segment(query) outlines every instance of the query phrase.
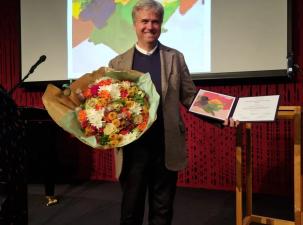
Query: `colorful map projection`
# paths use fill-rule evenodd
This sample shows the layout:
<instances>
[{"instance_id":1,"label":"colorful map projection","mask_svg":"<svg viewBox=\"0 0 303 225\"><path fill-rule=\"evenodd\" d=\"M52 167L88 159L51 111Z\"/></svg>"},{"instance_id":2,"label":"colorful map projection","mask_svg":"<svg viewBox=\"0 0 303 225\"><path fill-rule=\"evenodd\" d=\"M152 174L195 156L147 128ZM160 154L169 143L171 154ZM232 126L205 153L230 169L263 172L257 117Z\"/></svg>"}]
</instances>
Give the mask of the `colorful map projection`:
<instances>
[{"instance_id":1,"label":"colorful map projection","mask_svg":"<svg viewBox=\"0 0 303 225\"><path fill-rule=\"evenodd\" d=\"M69 51L69 57L71 57L71 67L69 71L71 78L76 78L86 73L96 69L102 66L107 66L110 59L130 48L136 41L136 37L131 16L131 10L138 0L71 0L72 24L70 31L72 35L71 48ZM183 52L191 72L204 72L209 71L210 65L210 4L210 0L159 0L163 6L165 11L160 41L165 45L175 48ZM189 60L193 56L197 59L192 64Z\"/></svg>"}]
</instances>

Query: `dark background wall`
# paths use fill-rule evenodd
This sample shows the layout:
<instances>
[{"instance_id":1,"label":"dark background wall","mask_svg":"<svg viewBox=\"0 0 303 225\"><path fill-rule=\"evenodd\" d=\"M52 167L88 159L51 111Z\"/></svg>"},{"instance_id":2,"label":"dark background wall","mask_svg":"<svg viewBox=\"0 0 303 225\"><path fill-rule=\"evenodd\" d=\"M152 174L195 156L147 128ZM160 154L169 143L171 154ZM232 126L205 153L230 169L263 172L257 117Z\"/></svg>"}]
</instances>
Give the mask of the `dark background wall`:
<instances>
[{"instance_id":1,"label":"dark background wall","mask_svg":"<svg viewBox=\"0 0 303 225\"><path fill-rule=\"evenodd\" d=\"M208 188L213 189L234 190L235 182L235 129L229 128L219 129L187 113L185 109L181 109L188 133L187 137L189 166L179 174L179 185L184 186ZM265 192L288 193L292 191L292 156L293 140L292 121L278 121L274 123L253 124L253 140L254 180L253 187L256 192ZM45 142L39 143L39 148L43 149L50 142L55 142L55 151L59 159L59 171L67 177L82 179L96 179L115 180L112 152L107 150L102 152L91 149L68 135L57 127L54 137L48 137ZM195 83L198 87L234 96L246 96L280 94L280 105L302 105L303 101L302 76L302 70L298 70L293 80L281 79L257 79L236 80L201 81ZM20 4L19 0L3 1L0 10L0 84L9 91L20 79L21 68L20 61L20 19L19 10ZM295 63L303 67L303 30L298 28L303 22L303 0L293 0L293 44ZM44 91L36 91L19 88L13 94L14 101L20 106L43 108L41 97ZM29 130L31 138L44 134L43 130L48 128L42 128L40 132Z\"/></svg>"}]
</instances>

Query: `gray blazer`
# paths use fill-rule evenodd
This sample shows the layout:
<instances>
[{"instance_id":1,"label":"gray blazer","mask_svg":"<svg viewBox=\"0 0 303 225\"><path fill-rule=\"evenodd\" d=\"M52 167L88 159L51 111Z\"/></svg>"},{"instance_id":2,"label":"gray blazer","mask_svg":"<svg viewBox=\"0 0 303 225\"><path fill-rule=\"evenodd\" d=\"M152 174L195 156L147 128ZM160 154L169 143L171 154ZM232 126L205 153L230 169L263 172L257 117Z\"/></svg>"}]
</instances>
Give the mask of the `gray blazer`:
<instances>
[{"instance_id":1,"label":"gray blazer","mask_svg":"<svg viewBox=\"0 0 303 225\"><path fill-rule=\"evenodd\" d=\"M186 167L187 163L187 159L185 139L185 127L181 117L179 107L181 102L187 109L190 105L196 93L196 89L190 77L189 71L186 65L183 54L176 50L165 46L159 43L161 66L161 76L162 92L161 94L164 123L165 147L165 157L166 167L170 170L177 171ZM113 59L109 62L109 66L117 70L128 70L132 69L134 51L136 47L132 47L131 49Z\"/></svg>"}]
</instances>

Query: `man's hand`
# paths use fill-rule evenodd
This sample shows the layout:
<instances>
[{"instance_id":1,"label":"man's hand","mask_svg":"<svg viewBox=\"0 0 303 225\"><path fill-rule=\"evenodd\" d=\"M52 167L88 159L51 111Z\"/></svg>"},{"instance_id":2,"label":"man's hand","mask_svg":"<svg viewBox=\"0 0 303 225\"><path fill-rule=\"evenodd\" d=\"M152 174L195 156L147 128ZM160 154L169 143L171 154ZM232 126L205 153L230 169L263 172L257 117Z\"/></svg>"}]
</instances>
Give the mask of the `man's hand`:
<instances>
[{"instance_id":1,"label":"man's hand","mask_svg":"<svg viewBox=\"0 0 303 225\"><path fill-rule=\"evenodd\" d=\"M228 118L230 119L226 119L223 124L225 126L233 127L237 127L240 123L237 119L235 122L232 118Z\"/></svg>"}]
</instances>

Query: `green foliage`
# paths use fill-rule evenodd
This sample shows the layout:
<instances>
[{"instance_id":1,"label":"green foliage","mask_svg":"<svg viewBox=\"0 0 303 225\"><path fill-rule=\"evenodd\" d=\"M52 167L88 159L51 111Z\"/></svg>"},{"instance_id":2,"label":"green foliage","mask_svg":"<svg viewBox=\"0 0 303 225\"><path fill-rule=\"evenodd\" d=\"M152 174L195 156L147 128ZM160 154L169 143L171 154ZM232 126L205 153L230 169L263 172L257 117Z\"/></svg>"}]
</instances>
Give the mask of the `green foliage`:
<instances>
[{"instance_id":1,"label":"green foliage","mask_svg":"<svg viewBox=\"0 0 303 225\"><path fill-rule=\"evenodd\" d=\"M144 104L144 97L140 96L142 95L136 94L135 94L133 99L135 99L133 100L143 106Z\"/></svg>"},{"instance_id":2,"label":"green foliage","mask_svg":"<svg viewBox=\"0 0 303 225\"><path fill-rule=\"evenodd\" d=\"M126 104L125 100L123 99L115 99L114 101L113 99L113 104L115 104L125 106Z\"/></svg>"},{"instance_id":3,"label":"green foliage","mask_svg":"<svg viewBox=\"0 0 303 225\"><path fill-rule=\"evenodd\" d=\"M109 141L109 135L102 135L99 140L100 144L103 145L107 145Z\"/></svg>"}]
</instances>

